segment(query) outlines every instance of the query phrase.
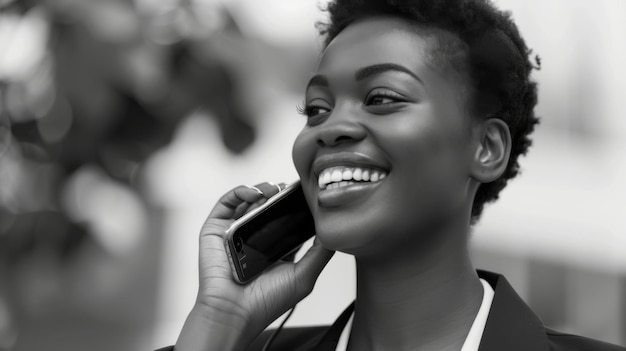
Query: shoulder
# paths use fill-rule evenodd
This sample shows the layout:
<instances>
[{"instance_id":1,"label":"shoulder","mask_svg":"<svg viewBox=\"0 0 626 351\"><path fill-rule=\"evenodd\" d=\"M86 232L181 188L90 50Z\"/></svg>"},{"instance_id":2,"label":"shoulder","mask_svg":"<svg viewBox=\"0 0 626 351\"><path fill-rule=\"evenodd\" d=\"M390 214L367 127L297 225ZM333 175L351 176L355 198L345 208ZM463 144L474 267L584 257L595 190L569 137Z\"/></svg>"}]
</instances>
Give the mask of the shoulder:
<instances>
[{"instance_id":1,"label":"shoulder","mask_svg":"<svg viewBox=\"0 0 626 351\"><path fill-rule=\"evenodd\" d=\"M273 342L270 350L275 351L300 351L309 350L319 342L328 330L330 326L314 326L310 327L299 327L285 328L280 331ZM258 336L246 351L261 351L267 341L275 331L275 329L271 329L265 331Z\"/></svg>"},{"instance_id":2,"label":"shoulder","mask_svg":"<svg viewBox=\"0 0 626 351\"><path fill-rule=\"evenodd\" d=\"M625 347L620 346L585 337L581 336L564 333L552 330L553 329L546 328L546 332L550 345L550 350L553 351L626 351Z\"/></svg>"}]
</instances>

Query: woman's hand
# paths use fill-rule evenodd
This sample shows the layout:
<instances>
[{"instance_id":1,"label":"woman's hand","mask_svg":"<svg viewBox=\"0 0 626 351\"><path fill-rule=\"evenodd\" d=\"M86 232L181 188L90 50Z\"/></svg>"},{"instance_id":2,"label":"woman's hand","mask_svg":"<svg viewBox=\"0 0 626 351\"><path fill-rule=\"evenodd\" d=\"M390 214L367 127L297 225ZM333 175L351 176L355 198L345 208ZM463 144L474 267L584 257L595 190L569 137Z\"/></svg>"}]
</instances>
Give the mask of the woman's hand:
<instances>
[{"instance_id":1,"label":"woman's hand","mask_svg":"<svg viewBox=\"0 0 626 351\"><path fill-rule=\"evenodd\" d=\"M317 278L334 253L325 249L316 241L299 262L295 263L280 262L247 284L242 286L234 281L224 246L223 237L225 231L233 221L249 211L257 207L279 191L277 185L263 183L253 187L239 186L224 195L211 212L200 233L199 288L196 303L185 324L176 346L176 351L217 349L224 350L244 350L254 338L274 320L293 306L311 292Z\"/></svg>"}]
</instances>

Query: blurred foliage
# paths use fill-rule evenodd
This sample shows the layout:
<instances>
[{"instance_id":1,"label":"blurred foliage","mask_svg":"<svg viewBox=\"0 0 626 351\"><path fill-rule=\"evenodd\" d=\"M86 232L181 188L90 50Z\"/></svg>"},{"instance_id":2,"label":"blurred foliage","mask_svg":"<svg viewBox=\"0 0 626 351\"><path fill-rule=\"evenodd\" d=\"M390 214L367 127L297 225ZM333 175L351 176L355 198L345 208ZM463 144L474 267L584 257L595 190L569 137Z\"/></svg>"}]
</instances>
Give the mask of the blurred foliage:
<instances>
[{"instance_id":1,"label":"blurred foliage","mask_svg":"<svg viewBox=\"0 0 626 351\"><path fill-rule=\"evenodd\" d=\"M152 9L141 11L130 1L30 1L9 2L2 7L0 82L0 135L2 143L0 213L2 220L0 246L1 256L10 261L22 257L37 245L50 245L64 258L89 234L85 226L70 220L71 214L65 213L60 199L66 180L85 165L96 165L115 181L133 185L141 165L150 155L170 142L177 125L193 110L206 109L218 121L224 145L234 153L240 153L252 143L255 133L243 104L232 69L218 56L203 48L218 35L240 35L237 25L225 9L216 7L198 9L199 2L185 1L172 5L154 3ZM212 11L218 25L208 26L195 15ZM54 232L39 229L55 228Z\"/></svg>"},{"instance_id":2,"label":"blurred foliage","mask_svg":"<svg viewBox=\"0 0 626 351\"><path fill-rule=\"evenodd\" d=\"M235 155L245 151L255 140L255 130L234 65L215 46L215 41L243 41L243 35L227 9L205 1L64 0L60 1L18 0L0 0L0 275L0 294L0 350L8 349L15 338L15 325L11 321L12 299L29 299L19 293L40 294L47 289L22 289L12 283L37 284L67 275L80 260L86 249L100 257L117 254L98 240L94 226L81 207L88 192L100 189L99 195L115 192L122 193L105 204L123 209L149 206L141 186L142 165L155 152L170 143L178 126L185 117L198 110L207 111L204 115L217 121L225 148ZM23 282L24 272L31 272L31 283ZM108 218L106 213L100 213L110 222L122 221L122 218ZM39 261L39 270L24 269ZM124 199L132 204L115 203L116 199ZM47 269L51 267L58 267L53 275Z\"/></svg>"}]
</instances>

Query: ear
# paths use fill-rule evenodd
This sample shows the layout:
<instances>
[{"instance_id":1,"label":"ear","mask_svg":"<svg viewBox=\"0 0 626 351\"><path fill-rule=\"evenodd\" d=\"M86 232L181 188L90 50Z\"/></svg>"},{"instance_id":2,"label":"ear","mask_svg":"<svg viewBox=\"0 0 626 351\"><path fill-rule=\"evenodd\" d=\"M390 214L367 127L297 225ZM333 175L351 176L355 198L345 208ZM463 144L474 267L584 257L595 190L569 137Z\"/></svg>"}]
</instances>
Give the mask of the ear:
<instances>
[{"instance_id":1,"label":"ear","mask_svg":"<svg viewBox=\"0 0 626 351\"><path fill-rule=\"evenodd\" d=\"M476 127L476 133L477 143L472 162L471 173L472 178L481 183L489 183L499 178L504 172L507 166L510 154L511 146L511 137L509 129L505 122L496 118L492 118L480 122Z\"/></svg>"}]
</instances>

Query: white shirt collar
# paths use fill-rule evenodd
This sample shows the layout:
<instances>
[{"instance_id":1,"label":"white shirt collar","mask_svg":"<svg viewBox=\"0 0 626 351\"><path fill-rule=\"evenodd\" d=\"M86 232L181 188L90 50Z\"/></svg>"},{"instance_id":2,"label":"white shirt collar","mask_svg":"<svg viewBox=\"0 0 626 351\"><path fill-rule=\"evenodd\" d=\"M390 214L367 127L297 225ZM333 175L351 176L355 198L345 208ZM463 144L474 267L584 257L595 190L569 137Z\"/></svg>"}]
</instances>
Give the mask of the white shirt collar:
<instances>
[{"instance_id":1,"label":"white shirt collar","mask_svg":"<svg viewBox=\"0 0 626 351\"><path fill-rule=\"evenodd\" d=\"M480 278L483 288L483 298L478 312L462 347L460 351L478 351L481 339L483 334L494 295L495 294L493 289L484 279ZM353 312L351 316L344 328L337 344L336 351L346 351L354 316Z\"/></svg>"}]
</instances>

